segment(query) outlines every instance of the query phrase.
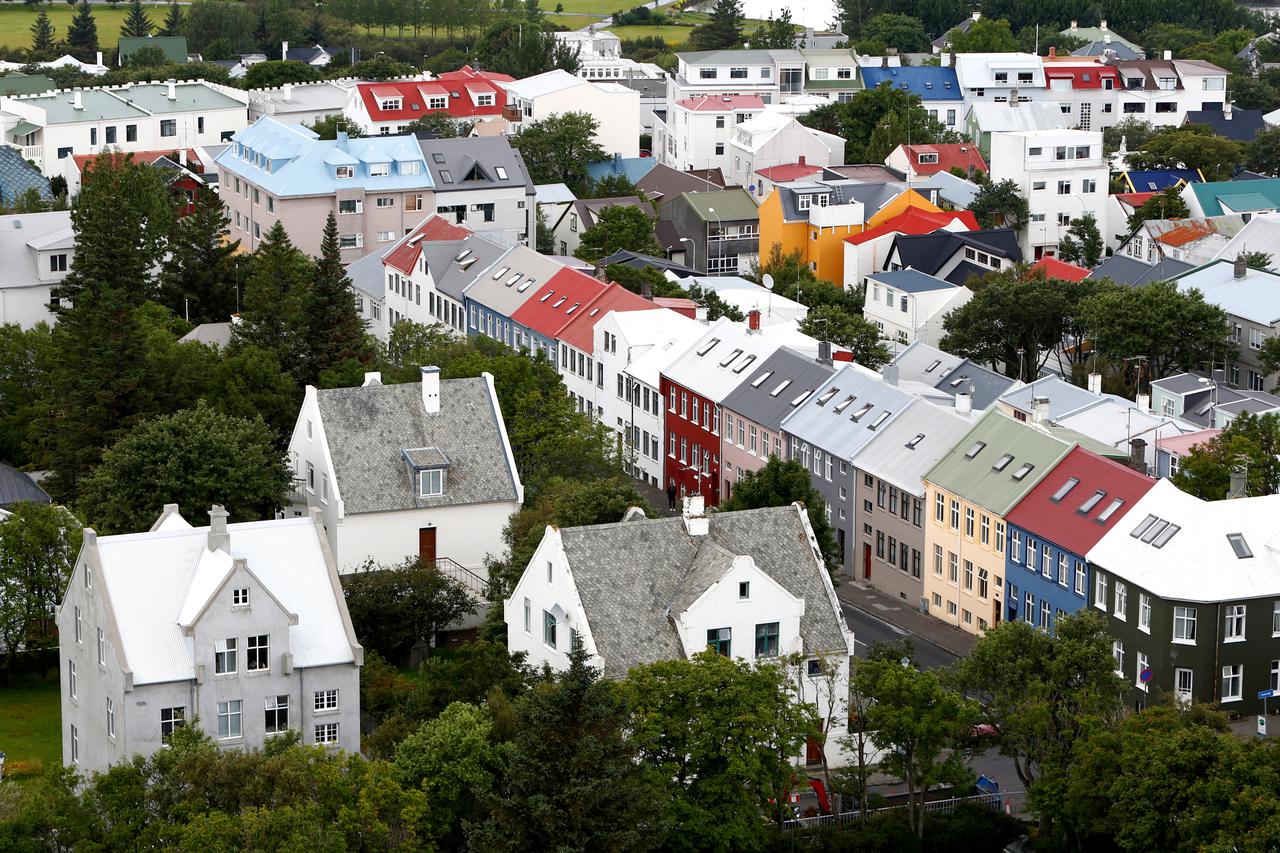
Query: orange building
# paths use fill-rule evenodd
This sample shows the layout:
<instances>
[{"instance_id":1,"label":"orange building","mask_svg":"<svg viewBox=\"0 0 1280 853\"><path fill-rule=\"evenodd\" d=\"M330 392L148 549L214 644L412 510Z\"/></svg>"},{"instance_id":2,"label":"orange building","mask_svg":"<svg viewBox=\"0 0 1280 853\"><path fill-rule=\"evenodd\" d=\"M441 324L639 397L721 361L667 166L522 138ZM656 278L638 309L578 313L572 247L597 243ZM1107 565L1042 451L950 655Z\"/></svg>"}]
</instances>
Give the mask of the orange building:
<instances>
[{"instance_id":1,"label":"orange building","mask_svg":"<svg viewBox=\"0 0 1280 853\"><path fill-rule=\"evenodd\" d=\"M914 208L932 213L941 212L940 208L912 189L900 184L884 182L867 183L849 180L807 179L777 185L759 208L760 252L762 263L769 257L776 242L785 256L797 251L819 279L838 284L844 280L844 240Z\"/></svg>"}]
</instances>

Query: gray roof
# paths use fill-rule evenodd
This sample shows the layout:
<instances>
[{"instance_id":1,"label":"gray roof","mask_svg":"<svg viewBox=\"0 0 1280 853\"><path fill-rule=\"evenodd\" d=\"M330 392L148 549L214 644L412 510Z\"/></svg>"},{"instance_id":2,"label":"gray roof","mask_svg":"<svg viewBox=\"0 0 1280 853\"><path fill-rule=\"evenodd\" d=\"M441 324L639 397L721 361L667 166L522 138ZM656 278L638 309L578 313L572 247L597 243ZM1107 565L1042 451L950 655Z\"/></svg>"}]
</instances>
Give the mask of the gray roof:
<instances>
[{"instance_id":1,"label":"gray roof","mask_svg":"<svg viewBox=\"0 0 1280 853\"><path fill-rule=\"evenodd\" d=\"M814 390L825 382L835 370L832 365L816 361L784 347L779 349L752 372L750 380L740 385L723 400L720 406L740 414L768 429L775 430L780 428L782 420L796 408L792 404L802 392ZM790 381L785 387L780 387L784 381Z\"/></svg>"},{"instance_id":2,"label":"gray roof","mask_svg":"<svg viewBox=\"0 0 1280 853\"><path fill-rule=\"evenodd\" d=\"M1100 403L1104 398L1055 375L1050 375L1036 380L1030 383L1006 392L1000 397L1000 401L1023 412L1031 412L1033 397L1046 397L1049 402L1049 417L1051 421L1056 422L1075 413Z\"/></svg>"},{"instance_id":3,"label":"gray roof","mask_svg":"<svg viewBox=\"0 0 1280 853\"><path fill-rule=\"evenodd\" d=\"M784 221L808 220L809 212L799 208L797 200L799 195L829 195L829 205L847 204L857 201L863 204L868 218L902 193L906 187L905 183L888 182L866 183L850 180L832 180L820 182L809 180L800 180L779 185Z\"/></svg>"},{"instance_id":4,"label":"gray roof","mask_svg":"<svg viewBox=\"0 0 1280 853\"><path fill-rule=\"evenodd\" d=\"M965 359L954 368L952 373L939 380L933 387L953 397L957 394L963 383L958 386L957 381L966 376L972 392L972 405L974 409L985 409L994 404L999 397L1015 384L1016 380L996 372L969 359Z\"/></svg>"},{"instance_id":5,"label":"gray roof","mask_svg":"<svg viewBox=\"0 0 1280 853\"><path fill-rule=\"evenodd\" d=\"M346 267L346 273L356 290L372 298L380 300L384 298L386 286L383 261L386 252L373 252L353 262Z\"/></svg>"},{"instance_id":6,"label":"gray roof","mask_svg":"<svg viewBox=\"0 0 1280 853\"><path fill-rule=\"evenodd\" d=\"M25 473L21 472L4 462L0 462L0 507L10 507L20 502L30 502L46 504L52 503L50 497Z\"/></svg>"},{"instance_id":7,"label":"gray roof","mask_svg":"<svg viewBox=\"0 0 1280 853\"><path fill-rule=\"evenodd\" d=\"M913 183L913 188L917 190L937 189L940 198L952 204L956 210L963 210L969 208L980 189L977 184L947 172L937 172L922 180Z\"/></svg>"},{"instance_id":8,"label":"gray roof","mask_svg":"<svg viewBox=\"0 0 1280 853\"><path fill-rule=\"evenodd\" d=\"M921 341L916 341L903 350L894 358L893 363L898 369L899 381L921 382L932 387L955 367L965 360L961 357L952 355Z\"/></svg>"},{"instance_id":9,"label":"gray roof","mask_svg":"<svg viewBox=\"0 0 1280 853\"><path fill-rule=\"evenodd\" d=\"M1116 254L1097 265L1087 279L1109 279L1120 284L1139 286L1155 281L1166 280L1194 268L1193 265L1171 258L1166 258L1152 265L1121 254Z\"/></svg>"},{"instance_id":10,"label":"gray roof","mask_svg":"<svg viewBox=\"0 0 1280 853\"><path fill-rule=\"evenodd\" d=\"M519 502L518 490L496 404L484 377L440 381L440 412L426 414L419 382L321 390L315 391L340 495L349 514L496 502ZM449 459L444 496L417 498L404 451L435 447Z\"/></svg>"},{"instance_id":11,"label":"gray roof","mask_svg":"<svg viewBox=\"0 0 1280 853\"><path fill-rule=\"evenodd\" d=\"M41 199L52 199L49 185L49 181L37 169L24 159L18 149L10 146L0 146L0 204L11 208L17 198L29 189L35 189Z\"/></svg>"},{"instance_id":12,"label":"gray roof","mask_svg":"<svg viewBox=\"0 0 1280 853\"><path fill-rule=\"evenodd\" d=\"M465 299L477 302L508 318L522 305L537 294L539 288L563 268L561 264L524 246L516 246L490 262L483 261L472 270L472 282L465 286Z\"/></svg>"},{"instance_id":13,"label":"gray roof","mask_svg":"<svg viewBox=\"0 0 1280 853\"><path fill-rule=\"evenodd\" d=\"M803 63L805 58L798 50L786 49L720 49L706 51L682 52L676 55L689 64L713 64L736 65L767 64L773 61Z\"/></svg>"},{"instance_id":14,"label":"gray roof","mask_svg":"<svg viewBox=\"0 0 1280 853\"><path fill-rule=\"evenodd\" d=\"M1151 384L1171 393L1183 395L1205 390L1207 386L1198 375L1185 372L1179 374L1168 376L1152 382Z\"/></svg>"},{"instance_id":15,"label":"gray roof","mask_svg":"<svg viewBox=\"0 0 1280 853\"><path fill-rule=\"evenodd\" d=\"M512 148L506 136L487 137L439 138L421 138L417 140L432 177L436 194L454 191L496 187L524 186L528 195L536 191L530 179L522 157L516 149ZM498 175L499 168L506 173L505 179ZM444 179L443 172L448 172L449 181Z\"/></svg>"},{"instance_id":16,"label":"gray roof","mask_svg":"<svg viewBox=\"0 0 1280 853\"><path fill-rule=\"evenodd\" d=\"M873 438L852 461L855 467L914 495L924 495L923 476L971 428L972 422L951 410L942 408L921 399L914 399L904 411Z\"/></svg>"},{"instance_id":17,"label":"gray roof","mask_svg":"<svg viewBox=\"0 0 1280 853\"><path fill-rule=\"evenodd\" d=\"M179 342L197 342L222 348L226 348L230 343L232 332L232 322L215 322L199 324L181 338Z\"/></svg>"},{"instance_id":18,"label":"gray roof","mask_svg":"<svg viewBox=\"0 0 1280 853\"><path fill-rule=\"evenodd\" d=\"M921 272L913 269L907 269L881 272L868 276L872 280L907 293L920 293L941 290L952 290L957 286L952 283Z\"/></svg>"},{"instance_id":19,"label":"gray roof","mask_svg":"<svg viewBox=\"0 0 1280 853\"><path fill-rule=\"evenodd\" d=\"M560 530L561 541L606 676L621 677L634 666L684 657L701 649L683 649L671 619L721 577L737 555L751 556L758 568L807 604L799 625L805 653L850 653L827 571L811 546L802 509L792 506L709 514L709 533L704 537L689 536L682 517L649 519Z\"/></svg>"},{"instance_id":20,"label":"gray roof","mask_svg":"<svg viewBox=\"0 0 1280 853\"><path fill-rule=\"evenodd\" d=\"M803 441L821 448L842 459L851 459L875 436L877 431L891 423L894 415L904 410L914 397L896 386L868 376L858 366L846 365L834 374L783 421L782 429ZM887 413L888 419L880 418Z\"/></svg>"}]
</instances>

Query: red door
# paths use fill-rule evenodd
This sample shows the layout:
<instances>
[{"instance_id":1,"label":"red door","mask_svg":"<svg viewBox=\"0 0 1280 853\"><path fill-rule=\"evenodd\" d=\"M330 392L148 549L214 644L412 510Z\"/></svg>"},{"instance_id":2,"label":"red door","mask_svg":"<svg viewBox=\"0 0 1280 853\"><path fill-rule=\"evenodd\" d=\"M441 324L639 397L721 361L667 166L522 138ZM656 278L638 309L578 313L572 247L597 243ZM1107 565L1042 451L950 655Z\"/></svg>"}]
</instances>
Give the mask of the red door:
<instances>
[{"instance_id":1,"label":"red door","mask_svg":"<svg viewBox=\"0 0 1280 853\"><path fill-rule=\"evenodd\" d=\"M426 565L434 565L437 558L437 530L433 527L421 528L419 532L419 557L421 562Z\"/></svg>"},{"instance_id":2,"label":"red door","mask_svg":"<svg viewBox=\"0 0 1280 853\"><path fill-rule=\"evenodd\" d=\"M869 579L871 576L871 569L872 565L871 560L871 547L870 543L864 543L863 557L864 569L864 578Z\"/></svg>"}]
</instances>

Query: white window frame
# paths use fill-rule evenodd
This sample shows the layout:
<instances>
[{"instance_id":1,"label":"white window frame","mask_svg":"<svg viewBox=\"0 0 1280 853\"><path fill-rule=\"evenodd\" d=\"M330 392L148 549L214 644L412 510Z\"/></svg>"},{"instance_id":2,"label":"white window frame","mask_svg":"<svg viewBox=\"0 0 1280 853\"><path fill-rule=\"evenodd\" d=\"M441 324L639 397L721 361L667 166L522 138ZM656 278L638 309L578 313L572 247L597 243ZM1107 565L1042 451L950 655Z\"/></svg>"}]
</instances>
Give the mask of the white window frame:
<instances>
[{"instance_id":1,"label":"white window frame","mask_svg":"<svg viewBox=\"0 0 1280 853\"><path fill-rule=\"evenodd\" d=\"M1222 666L1222 685L1220 702L1227 702L1240 701L1243 697L1243 664L1227 664Z\"/></svg>"},{"instance_id":2,"label":"white window frame","mask_svg":"<svg viewBox=\"0 0 1280 853\"><path fill-rule=\"evenodd\" d=\"M1172 643L1191 645L1196 645L1196 625L1198 616L1196 608L1183 606L1174 606ZM1182 636L1178 636L1181 630Z\"/></svg>"},{"instance_id":3,"label":"white window frame","mask_svg":"<svg viewBox=\"0 0 1280 853\"><path fill-rule=\"evenodd\" d=\"M1227 606L1224 621L1224 643L1243 642L1246 636L1246 617L1247 609L1245 604L1233 604Z\"/></svg>"},{"instance_id":4,"label":"white window frame","mask_svg":"<svg viewBox=\"0 0 1280 853\"><path fill-rule=\"evenodd\" d=\"M231 740L241 738L243 734L243 707L242 700L237 699L217 703L216 711L217 725L217 740Z\"/></svg>"},{"instance_id":5,"label":"white window frame","mask_svg":"<svg viewBox=\"0 0 1280 853\"><path fill-rule=\"evenodd\" d=\"M215 675L235 675L238 671L238 638L215 639Z\"/></svg>"}]
</instances>

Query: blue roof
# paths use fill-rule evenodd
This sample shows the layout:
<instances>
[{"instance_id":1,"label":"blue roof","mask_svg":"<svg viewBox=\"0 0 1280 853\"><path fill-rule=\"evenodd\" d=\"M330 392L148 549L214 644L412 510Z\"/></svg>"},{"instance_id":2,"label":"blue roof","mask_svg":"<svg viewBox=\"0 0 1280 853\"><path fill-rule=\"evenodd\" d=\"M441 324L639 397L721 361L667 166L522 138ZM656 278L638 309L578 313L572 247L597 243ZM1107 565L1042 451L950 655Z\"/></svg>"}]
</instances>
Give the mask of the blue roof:
<instances>
[{"instance_id":1,"label":"blue roof","mask_svg":"<svg viewBox=\"0 0 1280 853\"><path fill-rule=\"evenodd\" d=\"M866 88L871 88L886 83L917 95L924 101L935 100L953 101L962 100L963 96L954 67L928 66L886 67L865 67L860 69Z\"/></svg>"},{"instance_id":2,"label":"blue roof","mask_svg":"<svg viewBox=\"0 0 1280 853\"><path fill-rule=\"evenodd\" d=\"M219 167L252 182L278 197L330 194L341 188L361 187L368 191L426 189L435 186L415 136L376 136L349 140L344 133L338 140L321 140L310 128L282 123L266 115L249 127L236 133L227 147L215 160ZM338 166L353 168L354 177L338 179L336 173ZM371 175L374 165L387 170L385 175Z\"/></svg>"},{"instance_id":3,"label":"blue roof","mask_svg":"<svg viewBox=\"0 0 1280 853\"><path fill-rule=\"evenodd\" d=\"M587 171L589 178L594 182L613 175L624 175L631 183L636 183L651 171L657 163L656 159L652 157L617 157L588 164Z\"/></svg>"},{"instance_id":4,"label":"blue roof","mask_svg":"<svg viewBox=\"0 0 1280 853\"><path fill-rule=\"evenodd\" d=\"M871 279L895 289L910 293L917 293L953 289L957 286L952 283L912 269L883 272L870 276Z\"/></svg>"},{"instance_id":5,"label":"blue roof","mask_svg":"<svg viewBox=\"0 0 1280 853\"><path fill-rule=\"evenodd\" d=\"M1162 170L1130 170L1126 174L1133 187L1133 192L1161 191L1167 188L1175 186L1181 182L1192 183L1202 182L1202 178L1198 170L1190 169L1166 169Z\"/></svg>"},{"instance_id":6,"label":"blue roof","mask_svg":"<svg viewBox=\"0 0 1280 853\"><path fill-rule=\"evenodd\" d=\"M22 157L18 149L8 146L0 146L0 203L7 207L12 207L18 197L30 189L35 189L41 199L52 199L48 180L38 170Z\"/></svg>"}]
</instances>

